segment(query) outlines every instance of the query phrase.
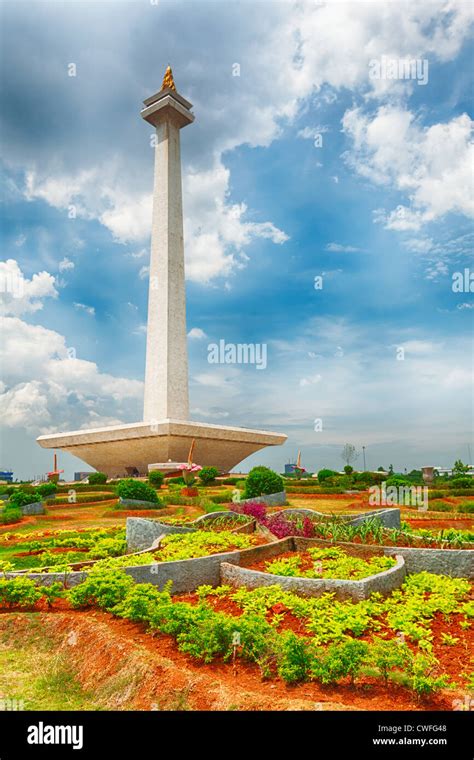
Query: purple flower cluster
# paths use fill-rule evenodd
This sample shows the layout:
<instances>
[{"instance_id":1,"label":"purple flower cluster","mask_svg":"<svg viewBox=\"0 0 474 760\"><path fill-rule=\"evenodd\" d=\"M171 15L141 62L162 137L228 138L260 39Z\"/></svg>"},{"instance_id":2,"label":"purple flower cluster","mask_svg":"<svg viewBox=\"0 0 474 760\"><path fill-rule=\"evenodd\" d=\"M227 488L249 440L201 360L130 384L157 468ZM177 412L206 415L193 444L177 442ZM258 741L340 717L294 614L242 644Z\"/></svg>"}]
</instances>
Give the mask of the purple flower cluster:
<instances>
[{"instance_id":1,"label":"purple flower cluster","mask_svg":"<svg viewBox=\"0 0 474 760\"><path fill-rule=\"evenodd\" d=\"M254 501L243 504L233 504L232 509L240 514L244 514L255 519L269 530L278 538L283 538L289 536L300 536L309 538L314 536L314 524L310 518L306 517L302 520L288 517L278 512L268 516L266 505L259 502Z\"/></svg>"},{"instance_id":2,"label":"purple flower cluster","mask_svg":"<svg viewBox=\"0 0 474 760\"><path fill-rule=\"evenodd\" d=\"M283 538L289 536L300 536L309 538L314 535L314 527L313 523L309 517L305 517L302 522L290 518L280 513L276 513L267 517L263 523L273 534L279 538Z\"/></svg>"},{"instance_id":3,"label":"purple flower cluster","mask_svg":"<svg viewBox=\"0 0 474 760\"><path fill-rule=\"evenodd\" d=\"M266 505L263 503L255 501L251 501L241 504L232 504L233 511L252 517L258 521L264 523L266 516L267 511L266 509Z\"/></svg>"}]
</instances>

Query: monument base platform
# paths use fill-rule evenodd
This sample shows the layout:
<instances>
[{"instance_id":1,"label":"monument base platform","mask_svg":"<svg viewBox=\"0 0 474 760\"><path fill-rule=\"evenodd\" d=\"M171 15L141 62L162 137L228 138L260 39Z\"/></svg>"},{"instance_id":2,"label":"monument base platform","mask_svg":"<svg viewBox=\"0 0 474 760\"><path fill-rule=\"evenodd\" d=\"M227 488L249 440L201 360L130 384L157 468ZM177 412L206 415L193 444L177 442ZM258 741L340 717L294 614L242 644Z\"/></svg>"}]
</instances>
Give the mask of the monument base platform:
<instances>
[{"instance_id":1,"label":"monument base platform","mask_svg":"<svg viewBox=\"0 0 474 760\"><path fill-rule=\"evenodd\" d=\"M141 422L124 425L39 436L37 441L42 448L63 450L77 457L98 471L106 473L109 478L124 477L132 475L148 475L148 465L159 462L186 462L191 443L195 439L193 461L202 466L215 466L222 472L229 472L243 460L255 452L268 446L281 445L288 439L284 434L180 420L165 419L154 423Z\"/></svg>"}]
</instances>

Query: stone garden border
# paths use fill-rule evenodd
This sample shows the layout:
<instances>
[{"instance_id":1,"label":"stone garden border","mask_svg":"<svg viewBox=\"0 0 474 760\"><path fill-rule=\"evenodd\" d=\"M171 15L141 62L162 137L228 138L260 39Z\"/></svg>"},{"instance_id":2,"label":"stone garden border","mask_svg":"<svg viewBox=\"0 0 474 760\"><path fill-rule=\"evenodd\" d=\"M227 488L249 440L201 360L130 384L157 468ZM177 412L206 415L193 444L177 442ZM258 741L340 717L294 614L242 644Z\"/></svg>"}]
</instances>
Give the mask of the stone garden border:
<instances>
[{"instance_id":1,"label":"stone garden border","mask_svg":"<svg viewBox=\"0 0 474 760\"><path fill-rule=\"evenodd\" d=\"M128 517L126 521L126 540L128 549L134 552L144 550L151 548L156 539L163 535L174 533L188 533L195 532L196 528L192 526L207 522L219 517L236 516L236 512L229 510L206 513L184 526L178 526L160 522L159 518L154 519L137 517ZM250 533L254 531L255 520L249 518L248 522L234 528L234 532Z\"/></svg>"},{"instance_id":2,"label":"stone garden border","mask_svg":"<svg viewBox=\"0 0 474 760\"><path fill-rule=\"evenodd\" d=\"M263 559L271 559L283 552L291 550L293 546L293 538L286 538L281 540L242 550L238 550L197 558L155 563L149 565L129 566L121 568L138 583L151 583L162 588L167 582L172 581L172 593L178 594L191 592L201 585L219 586L220 582L220 567L222 562L252 564ZM75 586L87 578L87 573L80 571L72 571L68 573L61 572L41 573L27 573L27 577L42 585L50 585L55 582L59 581L67 587ZM6 572L6 578L25 577L24 571ZM154 549L159 547L160 541L155 541Z\"/></svg>"},{"instance_id":3,"label":"stone garden border","mask_svg":"<svg viewBox=\"0 0 474 760\"><path fill-rule=\"evenodd\" d=\"M221 582L236 587L243 586L250 589L265 586L280 585L284 591L292 592L304 597L318 597L326 593L334 593L336 599L343 601L348 600L359 601L369 598L374 591L386 596L401 585L406 575L406 569L403 557L396 555L396 564L387 570L359 580L325 579L281 576L247 568L223 561L221 565Z\"/></svg>"},{"instance_id":4,"label":"stone garden border","mask_svg":"<svg viewBox=\"0 0 474 760\"><path fill-rule=\"evenodd\" d=\"M314 546L329 547L337 545L357 556L366 556L367 553L391 556L402 556L405 562L407 573L417 573L425 571L435 574L474 579L474 549L447 549L404 547L393 547L370 544L361 544L340 541L334 542L318 539L295 537L296 551L304 551L307 547Z\"/></svg>"}]
</instances>

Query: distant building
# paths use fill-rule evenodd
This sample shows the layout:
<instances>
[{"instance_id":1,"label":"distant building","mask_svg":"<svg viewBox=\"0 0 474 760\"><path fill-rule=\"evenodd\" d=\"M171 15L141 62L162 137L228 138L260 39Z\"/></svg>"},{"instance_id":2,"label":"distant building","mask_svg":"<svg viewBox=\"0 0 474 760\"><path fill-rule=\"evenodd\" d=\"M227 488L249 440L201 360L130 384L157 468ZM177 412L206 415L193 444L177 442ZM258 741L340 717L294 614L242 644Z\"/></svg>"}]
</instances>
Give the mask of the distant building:
<instances>
[{"instance_id":1,"label":"distant building","mask_svg":"<svg viewBox=\"0 0 474 760\"><path fill-rule=\"evenodd\" d=\"M89 471L85 472L86 471L81 471L79 472L75 472L74 475L74 481L79 481L83 480L91 475L93 471Z\"/></svg>"},{"instance_id":2,"label":"distant building","mask_svg":"<svg viewBox=\"0 0 474 760\"><path fill-rule=\"evenodd\" d=\"M284 467L284 471L285 475L290 475L294 473L294 470L296 466L296 463L286 463Z\"/></svg>"},{"instance_id":3,"label":"distant building","mask_svg":"<svg viewBox=\"0 0 474 760\"><path fill-rule=\"evenodd\" d=\"M5 471L0 471L0 480L2 481L13 482L13 471L7 470Z\"/></svg>"}]
</instances>

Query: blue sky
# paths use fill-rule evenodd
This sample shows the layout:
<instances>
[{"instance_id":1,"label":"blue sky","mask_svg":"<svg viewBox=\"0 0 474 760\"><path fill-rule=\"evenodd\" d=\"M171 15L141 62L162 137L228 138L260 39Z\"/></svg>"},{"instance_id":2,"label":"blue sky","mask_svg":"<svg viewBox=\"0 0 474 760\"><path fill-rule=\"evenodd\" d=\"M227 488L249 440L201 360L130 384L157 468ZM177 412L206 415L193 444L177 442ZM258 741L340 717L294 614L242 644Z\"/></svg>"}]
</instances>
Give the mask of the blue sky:
<instances>
[{"instance_id":1,"label":"blue sky","mask_svg":"<svg viewBox=\"0 0 474 760\"><path fill-rule=\"evenodd\" d=\"M195 123L182 132L191 411L195 420L275 430L289 435L285 447L265 450L242 464L244 471L258 460L279 469L301 449L306 468L341 467L340 451L346 442L365 447L368 467L392 464L398 469L467 460L472 426L472 292L452 292L452 274L472 266L473 214L472 143L472 6L464 2L372 3L175 2L3 2L2 65L2 276L4 324L0 409L3 423L1 465L24 477L47 471L52 456L34 442L43 433L137 421L142 413L150 218L153 165L150 127L138 116L142 100L159 88L166 64L172 64L178 90L194 104ZM208 344L219 341L268 344L268 368L208 364ZM370 78L370 60L408 58L428 61L428 81ZM72 456L60 455L67 475L86 467ZM323 289L315 290L314 277L323 276Z\"/></svg>"}]
</instances>

